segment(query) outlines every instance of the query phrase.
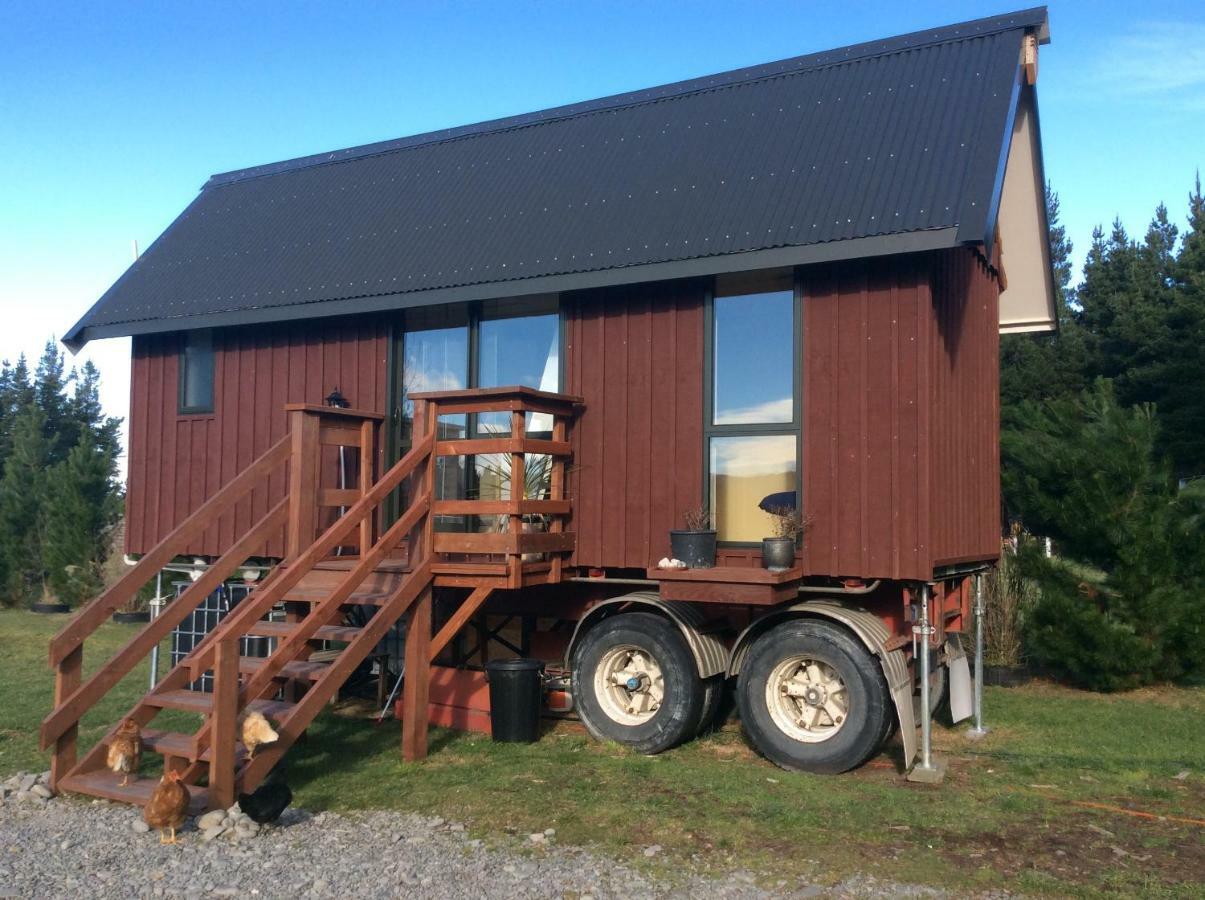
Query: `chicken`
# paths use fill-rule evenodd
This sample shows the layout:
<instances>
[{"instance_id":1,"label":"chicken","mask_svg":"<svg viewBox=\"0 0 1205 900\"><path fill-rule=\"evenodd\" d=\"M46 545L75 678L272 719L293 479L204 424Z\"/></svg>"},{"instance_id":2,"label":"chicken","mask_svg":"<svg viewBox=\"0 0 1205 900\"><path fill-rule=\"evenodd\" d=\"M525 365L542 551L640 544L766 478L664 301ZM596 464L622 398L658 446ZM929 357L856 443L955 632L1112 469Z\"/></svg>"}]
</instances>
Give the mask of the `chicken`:
<instances>
[{"instance_id":1,"label":"chicken","mask_svg":"<svg viewBox=\"0 0 1205 900\"><path fill-rule=\"evenodd\" d=\"M282 767L278 764L256 790L250 793L239 793L238 798L239 809L257 823L263 825L276 821L292 801L292 791L284 781Z\"/></svg>"},{"instance_id":2,"label":"chicken","mask_svg":"<svg viewBox=\"0 0 1205 900\"><path fill-rule=\"evenodd\" d=\"M121 722L108 748L107 755L107 767L114 772L124 775L119 785L124 787L128 784L130 774L138 771L141 760L142 743L140 726L135 720L127 718Z\"/></svg>"},{"instance_id":3,"label":"chicken","mask_svg":"<svg viewBox=\"0 0 1205 900\"><path fill-rule=\"evenodd\" d=\"M242 743L246 747L248 760L253 759L256 751L260 745L273 743L280 737L262 714L256 711L251 711L243 720L241 732Z\"/></svg>"},{"instance_id":4,"label":"chicken","mask_svg":"<svg viewBox=\"0 0 1205 900\"><path fill-rule=\"evenodd\" d=\"M160 844L178 843L176 832L183 824L187 816L190 799L189 790L181 783L182 773L177 770L168 770L160 781L143 811L143 818L148 825L160 831ZM165 836L164 831L170 831L170 838Z\"/></svg>"}]
</instances>

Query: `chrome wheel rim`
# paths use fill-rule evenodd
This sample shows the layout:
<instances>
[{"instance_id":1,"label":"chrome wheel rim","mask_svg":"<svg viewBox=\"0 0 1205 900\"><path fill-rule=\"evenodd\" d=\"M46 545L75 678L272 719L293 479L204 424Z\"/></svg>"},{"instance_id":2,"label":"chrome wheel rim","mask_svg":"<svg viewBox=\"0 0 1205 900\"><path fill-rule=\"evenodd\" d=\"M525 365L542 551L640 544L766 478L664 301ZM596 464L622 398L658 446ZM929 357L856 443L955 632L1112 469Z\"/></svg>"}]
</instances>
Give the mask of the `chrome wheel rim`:
<instances>
[{"instance_id":1,"label":"chrome wheel rim","mask_svg":"<svg viewBox=\"0 0 1205 900\"><path fill-rule=\"evenodd\" d=\"M831 739L843 728L849 717L849 695L847 687L834 667L823 661L810 656L800 655L785 659L774 668L766 684L766 702L770 715L778 729L791 738L804 743L820 743Z\"/></svg>"},{"instance_id":2,"label":"chrome wheel rim","mask_svg":"<svg viewBox=\"0 0 1205 900\"><path fill-rule=\"evenodd\" d=\"M614 721L629 726L637 726L650 720L659 710L664 699L664 679L661 667L655 658L645 649L625 644L610 649L604 654L595 670L593 687L596 699L605 714Z\"/></svg>"}]
</instances>

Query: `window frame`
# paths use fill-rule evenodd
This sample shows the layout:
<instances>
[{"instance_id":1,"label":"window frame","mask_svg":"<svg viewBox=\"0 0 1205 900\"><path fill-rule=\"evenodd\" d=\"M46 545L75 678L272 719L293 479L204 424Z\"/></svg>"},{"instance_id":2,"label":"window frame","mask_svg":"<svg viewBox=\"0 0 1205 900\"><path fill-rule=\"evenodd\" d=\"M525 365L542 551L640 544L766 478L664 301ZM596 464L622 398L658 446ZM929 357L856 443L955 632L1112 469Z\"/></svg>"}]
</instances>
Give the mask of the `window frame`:
<instances>
[{"instance_id":1,"label":"window frame","mask_svg":"<svg viewBox=\"0 0 1205 900\"><path fill-rule=\"evenodd\" d=\"M776 292L772 287L766 290L749 289L718 292L715 278L709 281L704 298L703 420L702 449L702 495L713 518L713 526L719 531L712 490L711 445L713 438L731 437L794 436L796 443L795 489L797 509L802 509L803 495L803 305L802 284L797 272L791 271L790 288L778 288L792 292L792 386L793 390L792 421L785 423L742 423L714 424L715 398L715 299L727 297ZM746 541L718 541L718 546L726 548L759 548L761 539Z\"/></svg>"},{"instance_id":2,"label":"window frame","mask_svg":"<svg viewBox=\"0 0 1205 900\"><path fill-rule=\"evenodd\" d=\"M177 410L179 415L213 415L216 404L216 368L213 329L197 329L183 333L179 347L177 358L178 401ZM191 343L204 339L205 346L207 364L203 372L209 383L209 405L190 406L187 402L189 380L193 373L193 369L189 364L189 352Z\"/></svg>"}]
</instances>

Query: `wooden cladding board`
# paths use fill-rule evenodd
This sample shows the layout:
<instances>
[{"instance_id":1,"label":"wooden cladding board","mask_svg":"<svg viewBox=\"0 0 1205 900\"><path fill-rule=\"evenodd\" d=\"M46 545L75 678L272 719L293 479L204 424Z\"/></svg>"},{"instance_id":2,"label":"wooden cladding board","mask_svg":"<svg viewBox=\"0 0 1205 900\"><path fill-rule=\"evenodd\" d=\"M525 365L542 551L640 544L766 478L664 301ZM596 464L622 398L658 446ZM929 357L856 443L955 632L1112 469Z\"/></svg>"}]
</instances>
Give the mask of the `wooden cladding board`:
<instances>
[{"instance_id":1,"label":"wooden cladding board","mask_svg":"<svg viewBox=\"0 0 1205 900\"><path fill-rule=\"evenodd\" d=\"M216 330L213 337L215 390L213 414L181 415L177 412L179 334L139 336L133 340L126 544L128 552L142 553L286 433L285 403L320 403L336 387L356 407L384 413L386 406L387 323L383 319L358 317ZM284 469L187 548L187 554L218 556L285 494ZM329 469L337 456L336 448L323 448L324 465ZM282 539L273 539L269 555L283 554Z\"/></svg>"},{"instance_id":2,"label":"wooden cladding board","mask_svg":"<svg viewBox=\"0 0 1205 900\"><path fill-rule=\"evenodd\" d=\"M669 553L668 531L679 526L682 512L702 499L702 374L704 285L697 282L671 282L593 291L563 298L566 314L566 391L584 400L584 409L572 431L573 454L567 483L574 510L565 528L578 534L576 552L570 563L582 566L643 567Z\"/></svg>"},{"instance_id":3,"label":"wooden cladding board","mask_svg":"<svg viewBox=\"0 0 1205 900\"><path fill-rule=\"evenodd\" d=\"M973 252L949 251L933 256L933 303L937 336L932 360L934 401L932 425L931 534L933 560L936 566L998 557L1000 546L999 371L998 284L984 259Z\"/></svg>"},{"instance_id":4,"label":"wooden cladding board","mask_svg":"<svg viewBox=\"0 0 1205 900\"><path fill-rule=\"evenodd\" d=\"M998 339L995 328L997 279L972 250L876 259L804 270L804 504L814 522L805 539L804 568L809 574L922 580L931 576L934 565L954 560L993 559L997 554L999 495L998 420Z\"/></svg>"}]
</instances>

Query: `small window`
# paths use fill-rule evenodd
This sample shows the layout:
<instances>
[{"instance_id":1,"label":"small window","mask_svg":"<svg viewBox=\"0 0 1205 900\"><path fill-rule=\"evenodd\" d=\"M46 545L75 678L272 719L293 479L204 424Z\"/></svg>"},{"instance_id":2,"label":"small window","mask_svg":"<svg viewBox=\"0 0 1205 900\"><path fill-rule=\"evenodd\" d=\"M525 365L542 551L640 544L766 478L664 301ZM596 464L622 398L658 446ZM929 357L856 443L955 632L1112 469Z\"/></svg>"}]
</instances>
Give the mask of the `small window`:
<instances>
[{"instance_id":1,"label":"small window","mask_svg":"<svg viewBox=\"0 0 1205 900\"><path fill-rule=\"evenodd\" d=\"M179 360L179 412L183 414L212 413L214 408L214 359L212 343L212 331L208 330L186 332Z\"/></svg>"}]
</instances>

